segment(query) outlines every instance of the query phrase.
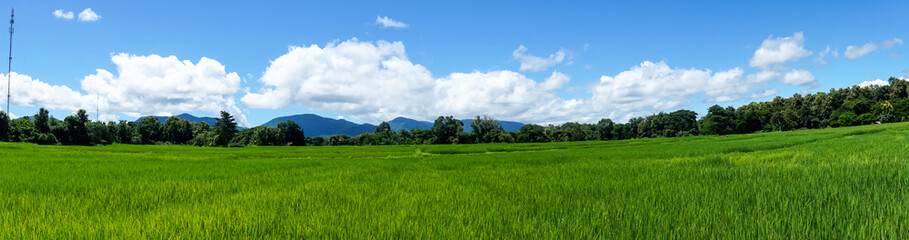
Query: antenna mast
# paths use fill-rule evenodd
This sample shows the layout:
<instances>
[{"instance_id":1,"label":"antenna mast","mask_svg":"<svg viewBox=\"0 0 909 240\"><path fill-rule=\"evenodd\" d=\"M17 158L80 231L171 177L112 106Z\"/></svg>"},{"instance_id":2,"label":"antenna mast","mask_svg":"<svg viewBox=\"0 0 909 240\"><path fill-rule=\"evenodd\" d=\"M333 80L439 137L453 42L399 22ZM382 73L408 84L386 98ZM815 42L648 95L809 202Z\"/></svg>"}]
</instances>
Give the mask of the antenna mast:
<instances>
[{"instance_id":1,"label":"antenna mast","mask_svg":"<svg viewBox=\"0 0 909 240\"><path fill-rule=\"evenodd\" d=\"M10 77L11 72L12 50L12 36L14 31L13 27L14 19L14 9L11 9L10 30L9 28L10 36L10 44L8 72L7 76L8 78L8 89L7 87L8 93L7 106L6 110L8 115L10 114L10 106L11 96L10 92L11 88L11 75Z\"/></svg>"}]
</instances>

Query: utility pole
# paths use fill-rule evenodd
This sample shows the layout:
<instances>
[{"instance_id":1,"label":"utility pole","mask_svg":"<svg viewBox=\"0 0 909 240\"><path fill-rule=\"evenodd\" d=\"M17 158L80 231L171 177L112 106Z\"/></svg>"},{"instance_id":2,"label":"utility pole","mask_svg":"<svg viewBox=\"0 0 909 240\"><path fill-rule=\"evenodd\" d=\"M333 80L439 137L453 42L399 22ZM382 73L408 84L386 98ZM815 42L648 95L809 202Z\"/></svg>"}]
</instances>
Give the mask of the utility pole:
<instances>
[{"instance_id":1,"label":"utility pole","mask_svg":"<svg viewBox=\"0 0 909 240\"><path fill-rule=\"evenodd\" d=\"M8 116L10 113L11 89L11 75L10 77L11 72L12 50L12 36L14 31L13 27L14 21L14 9L11 9L10 30L9 28L10 34L10 43L9 56L8 75L7 73L8 79L8 89L7 87L8 93L7 106L6 111Z\"/></svg>"}]
</instances>

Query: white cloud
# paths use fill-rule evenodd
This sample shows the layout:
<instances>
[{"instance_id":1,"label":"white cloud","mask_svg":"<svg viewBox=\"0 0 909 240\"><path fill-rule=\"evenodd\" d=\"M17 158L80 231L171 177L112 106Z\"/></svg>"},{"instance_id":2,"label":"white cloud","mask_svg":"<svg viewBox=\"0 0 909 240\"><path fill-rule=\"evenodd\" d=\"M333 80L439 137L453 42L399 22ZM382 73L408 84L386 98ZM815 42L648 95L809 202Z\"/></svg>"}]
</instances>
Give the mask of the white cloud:
<instances>
[{"instance_id":1,"label":"white cloud","mask_svg":"<svg viewBox=\"0 0 909 240\"><path fill-rule=\"evenodd\" d=\"M749 74L746 78L747 82L752 83L764 83L777 79L783 75L780 72L768 70L763 70L757 73Z\"/></svg>"},{"instance_id":2,"label":"white cloud","mask_svg":"<svg viewBox=\"0 0 909 240\"><path fill-rule=\"evenodd\" d=\"M614 75L603 75L598 83L592 84L590 96L567 100L550 92L562 88L571 80L568 75L555 71L547 78L538 82L518 72L504 71L453 73L437 78L426 67L410 62L402 42L362 42L356 39L346 41L331 43L324 46L291 47L287 53L274 60L259 80L263 87L245 95L240 101L247 107L276 109L292 105L301 105L309 109L336 113L359 121L378 122L402 116L425 120L431 120L440 115L451 115L462 118L485 114L501 119L537 123L563 123L567 121L593 122L606 116L620 122L632 117L684 107L690 104L692 97L705 96L711 101L720 102L736 101L749 96L753 98L778 93L773 89L749 94L753 86L773 80L794 85L808 85L816 82L812 74L804 70L767 69L746 76L743 68L735 68L716 72L709 69L683 68L672 68L664 62L645 61L627 70ZM522 46L516 51L522 55L526 49Z\"/></svg>"},{"instance_id":3,"label":"white cloud","mask_svg":"<svg viewBox=\"0 0 909 240\"><path fill-rule=\"evenodd\" d=\"M759 91L756 92L750 95L750 98L753 99L757 99L771 96L775 96L779 91L777 89L773 88L771 89L766 89Z\"/></svg>"},{"instance_id":4,"label":"white cloud","mask_svg":"<svg viewBox=\"0 0 909 240\"><path fill-rule=\"evenodd\" d=\"M806 70L793 70L784 74L781 82L785 84L792 85L806 85L816 83L814 75L810 72Z\"/></svg>"},{"instance_id":5,"label":"white cloud","mask_svg":"<svg viewBox=\"0 0 909 240\"><path fill-rule=\"evenodd\" d=\"M902 39L898 38L893 38L895 39L887 40L877 43L868 43L861 46L847 46L844 56L850 59L856 59L868 54L878 49L884 49L892 47L896 45L902 45L903 43Z\"/></svg>"},{"instance_id":6,"label":"white cloud","mask_svg":"<svg viewBox=\"0 0 909 240\"><path fill-rule=\"evenodd\" d=\"M426 120L431 120L440 115L453 115L459 118L485 114L503 119L534 122L576 119L572 114L578 112L580 101L561 99L547 91L560 87L569 80L567 75L556 72L546 81L539 83L517 72L507 71L456 73L440 78L434 78L431 72L421 65L409 62L402 42L360 42L356 38L339 43L333 43L325 46L291 47L288 53L275 59L259 81L266 87L255 93L248 93L240 101L249 108L281 108L295 103L315 110L332 111L359 120L378 122L402 116Z\"/></svg>"},{"instance_id":7,"label":"white cloud","mask_svg":"<svg viewBox=\"0 0 909 240\"><path fill-rule=\"evenodd\" d=\"M714 73L704 86L700 86L704 89L704 93L710 96L717 96L731 94L738 94L746 92L749 90L750 86L744 83L742 78L744 70L740 68L735 68L726 71Z\"/></svg>"},{"instance_id":8,"label":"white cloud","mask_svg":"<svg viewBox=\"0 0 909 240\"><path fill-rule=\"evenodd\" d=\"M891 40L886 40L880 43L881 48L885 48L884 49L892 47L896 45L901 45L903 44L903 40L899 38L895 38Z\"/></svg>"},{"instance_id":9,"label":"white cloud","mask_svg":"<svg viewBox=\"0 0 909 240\"><path fill-rule=\"evenodd\" d=\"M544 70L555 65L564 61L568 57L569 53L566 49L561 49L555 53L550 54L548 58L544 58L527 54L526 55L527 49L525 46L521 45L512 53L514 58L520 62L520 71L539 71Z\"/></svg>"},{"instance_id":10,"label":"white cloud","mask_svg":"<svg viewBox=\"0 0 909 240\"><path fill-rule=\"evenodd\" d=\"M444 78L437 80L433 95L437 98L431 109L435 112L464 117L483 114L506 117L519 120L535 120L547 118L543 115L555 112L546 109L564 107L564 101L539 87L536 82L519 73L510 71L494 71L486 73L477 72L467 73L454 73Z\"/></svg>"},{"instance_id":11,"label":"white cloud","mask_svg":"<svg viewBox=\"0 0 909 240\"><path fill-rule=\"evenodd\" d=\"M717 97L713 100L723 100L730 101L737 98L737 95L748 91L749 85L744 83L742 76L744 71L740 68L714 73L710 70L688 69L673 69L663 62L656 63L645 61L639 65L613 76L602 76L600 82L594 87L592 101L596 105L618 110L622 112L665 110L684 106L691 102L686 98L696 94L704 94Z\"/></svg>"},{"instance_id":12,"label":"white cloud","mask_svg":"<svg viewBox=\"0 0 909 240\"><path fill-rule=\"evenodd\" d=\"M745 82L753 84L761 84L776 80L785 84L799 86L816 84L815 77L810 71L804 70L789 70L789 72L773 70L766 70L766 69L759 72L750 74L745 77ZM786 70L784 68L780 70Z\"/></svg>"},{"instance_id":13,"label":"white cloud","mask_svg":"<svg viewBox=\"0 0 909 240\"><path fill-rule=\"evenodd\" d=\"M101 20L101 16L96 13L89 8L86 8L86 9L79 13L78 17L80 21L85 21L89 22Z\"/></svg>"},{"instance_id":14,"label":"white cloud","mask_svg":"<svg viewBox=\"0 0 909 240\"><path fill-rule=\"evenodd\" d=\"M881 86L885 86L889 85L889 82L884 80L878 79L871 81L865 81L857 85L857 86L862 87L868 87L874 85Z\"/></svg>"},{"instance_id":15,"label":"white cloud","mask_svg":"<svg viewBox=\"0 0 909 240\"><path fill-rule=\"evenodd\" d=\"M235 116L239 124L243 126L249 125L245 117L235 103L232 95L240 90L240 77L234 72L227 73L224 66L215 60L203 57L195 64L187 60L180 61L176 56L163 57L156 55L138 56L122 53L112 56L112 61L117 67L117 76L104 69L98 69L96 74L88 75L81 80L82 88L92 96L101 96L101 109L106 112L120 112L132 117L151 115L170 115L174 113L189 111L205 111L217 114L221 111L226 111ZM96 99L92 98L88 101L94 103Z\"/></svg>"},{"instance_id":16,"label":"white cloud","mask_svg":"<svg viewBox=\"0 0 909 240\"><path fill-rule=\"evenodd\" d=\"M382 28L406 28L410 25L405 23L398 21L396 21L391 19L387 16L381 17L382 16L377 16L376 23L377 24L382 26Z\"/></svg>"},{"instance_id":17,"label":"white cloud","mask_svg":"<svg viewBox=\"0 0 909 240\"><path fill-rule=\"evenodd\" d=\"M16 106L42 106L51 109L62 109L71 111L75 111L81 108L88 109L89 105L84 104L90 98L83 95L77 91L73 90L66 86L60 85L53 85L40 81L39 79L14 72L10 74L11 96L11 105ZM0 91L5 95L7 91L7 84L0 84ZM0 74L0 78L7 79L7 74ZM6 101L1 104L5 106ZM3 100L7 100L4 96Z\"/></svg>"},{"instance_id":18,"label":"white cloud","mask_svg":"<svg viewBox=\"0 0 909 240\"><path fill-rule=\"evenodd\" d=\"M68 20L72 20L74 17L74 13L71 11L65 12L61 9L58 9L54 11L53 14L56 18L59 18Z\"/></svg>"},{"instance_id":19,"label":"white cloud","mask_svg":"<svg viewBox=\"0 0 909 240\"><path fill-rule=\"evenodd\" d=\"M775 65L782 64L789 61L794 61L811 55L813 52L804 49L804 36L802 32L797 32L789 37L782 37L774 38L771 36L763 41L760 48L755 51L754 55L750 61L750 67L769 68Z\"/></svg>"},{"instance_id":20,"label":"white cloud","mask_svg":"<svg viewBox=\"0 0 909 240\"><path fill-rule=\"evenodd\" d=\"M546 79L541 84L542 89L547 91L560 89L564 87L570 80L570 76L569 76L557 71L553 71L552 75Z\"/></svg>"},{"instance_id":21,"label":"white cloud","mask_svg":"<svg viewBox=\"0 0 909 240\"><path fill-rule=\"evenodd\" d=\"M833 58L838 58L839 54L837 49L831 49L828 45L825 50L822 52L818 54L818 58L814 59L816 63L821 66L825 66L827 63L825 59L826 55L832 55L835 57Z\"/></svg>"},{"instance_id":22,"label":"white cloud","mask_svg":"<svg viewBox=\"0 0 909 240\"><path fill-rule=\"evenodd\" d=\"M844 54L847 58L851 59L855 59L863 56L877 49L877 45L876 45L872 43L868 43L860 47L854 46L848 46Z\"/></svg>"},{"instance_id":23,"label":"white cloud","mask_svg":"<svg viewBox=\"0 0 909 240\"><path fill-rule=\"evenodd\" d=\"M293 104L299 104L316 109L335 111L355 118L373 120L387 120L399 115L412 116L427 116L426 110L434 97L431 95L435 81L429 71L421 65L411 63L405 54L404 45L400 42L391 43L380 41L375 44L352 39L344 42L328 44L324 48L314 45L307 47L291 47L288 53L276 58L267 69L259 81L266 87L258 93L249 93L240 100L248 107L277 109Z\"/></svg>"},{"instance_id":24,"label":"white cloud","mask_svg":"<svg viewBox=\"0 0 909 240\"><path fill-rule=\"evenodd\" d=\"M729 102L733 101L738 100L738 98L733 96L721 96L711 99L713 103L714 102Z\"/></svg>"}]
</instances>

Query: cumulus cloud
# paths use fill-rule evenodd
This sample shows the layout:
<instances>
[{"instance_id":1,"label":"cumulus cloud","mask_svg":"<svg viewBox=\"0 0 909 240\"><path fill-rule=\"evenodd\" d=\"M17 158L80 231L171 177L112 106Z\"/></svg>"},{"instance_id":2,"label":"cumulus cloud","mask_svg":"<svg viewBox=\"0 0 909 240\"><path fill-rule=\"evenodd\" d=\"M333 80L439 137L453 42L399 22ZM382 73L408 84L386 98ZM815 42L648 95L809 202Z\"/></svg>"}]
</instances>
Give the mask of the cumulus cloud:
<instances>
[{"instance_id":1,"label":"cumulus cloud","mask_svg":"<svg viewBox=\"0 0 909 240\"><path fill-rule=\"evenodd\" d=\"M383 16L377 16L376 22L375 23L379 25L383 28L406 28L410 25L403 22L393 20L387 16L381 17Z\"/></svg>"},{"instance_id":2,"label":"cumulus cloud","mask_svg":"<svg viewBox=\"0 0 909 240\"><path fill-rule=\"evenodd\" d=\"M592 99L594 104L617 109L623 112L628 112L644 110L654 110L658 111L681 107L690 103L687 97L697 94L704 94L715 97L714 100L732 101L739 98L738 95L748 91L748 85L744 84L742 76L744 71L740 68L714 73L708 69L673 69L663 62L654 63L649 61L645 61L639 65L613 76L602 76L599 83L594 87Z\"/></svg>"},{"instance_id":3,"label":"cumulus cloud","mask_svg":"<svg viewBox=\"0 0 909 240\"><path fill-rule=\"evenodd\" d=\"M817 83L814 76L810 71L804 70L791 70L787 71L769 70L766 69L759 72L750 74L745 77L745 82L753 84L761 84L776 80L785 84L797 86L812 85Z\"/></svg>"},{"instance_id":4,"label":"cumulus cloud","mask_svg":"<svg viewBox=\"0 0 909 240\"><path fill-rule=\"evenodd\" d=\"M775 96L779 91L777 89L773 88L771 89L766 89L758 91L750 95L750 98L753 99L757 99L771 96Z\"/></svg>"},{"instance_id":5,"label":"cumulus cloud","mask_svg":"<svg viewBox=\"0 0 909 240\"><path fill-rule=\"evenodd\" d=\"M799 86L803 85L807 85L816 83L814 75L810 72L806 70L793 70L785 73L780 81L785 84Z\"/></svg>"},{"instance_id":6,"label":"cumulus cloud","mask_svg":"<svg viewBox=\"0 0 909 240\"><path fill-rule=\"evenodd\" d=\"M741 67L720 71L691 68L673 68L664 62L644 62L618 74L601 76L600 81L592 85L591 96L574 99L567 99L555 95L551 91L563 88L570 80L569 75L556 71L541 81L536 81L520 73L508 70L484 72L457 72L437 78L422 65L412 63L408 58L403 44L399 42L362 42L356 39L346 41L328 44L324 46L290 47L287 53L274 60L259 80L264 87L248 93L240 100L246 107L275 109L295 105L301 105L313 110L334 112L358 120L372 122L384 121L399 116L430 120L442 114L462 118L485 114L503 119L537 123L562 123L566 121L594 122L600 118L609 117L622 122L631 117L687 106L693 96L706 96L717 102L735 101L747 97L756 80L746 77ZM805 74L797 71L790 73L789 82L804 85ZM773 78L783 78L787 73L772 72Z\"/></svg>"},{"instance_id":7,"label":"cumulus cloud","mask_svg":"<svg viewBox=\"0 0 909 240\"><path fill-rule=\"evenodd\" d=\"M783 75L780 72L768 70L763 70L761 71L756 73L750 74L746 77L746 81L750 83L754 83L757 84L769 82L769 81L777 79Z\"/></svg>"},{"instance_id":8,"label":"cumulus cloud","mask_svg":"<svg viewBox=\"0 0 909 240\"><path fill-rule=\"evenodd\" d=\"M74 14L72 11L68 11L66 12L61 9L58 9L53 12L53 15L57 18L68 20L70 20L74 19Z\"/></svg>"},{"instance_id":9,"label":"cumulus cloud","mask_svg":"<svg viewBox=\"0 0 909 240\"><path fill-rule=\"evenodd\" d=\"M87 8L83 10L83 11L79 13L78 18L81 21L90 22L97 21L101 19L101 16L96 13L90 8Z\"/></svg>"},{"instance_id":10,"label":"cumulus cloud","mask_svg":"<svg viewBox=\"0 0 909 240\"><path fill-rule=\"evenodd\" d=\"M510 119L525 120L538 120L546 117L540 115L557 112L550 109L564 107L564 101L552 94L547 92L539 87L536 82L519 73L510 71L494 71L485 73L478 72L466 73L454 73L444 78L437 80L433 95L437 98L432 107L433 112L437 112L459 116L469 116L483 114L494 116L506 116Z\"/></svg>"},{"instance_id":11,"label":"cumulus cloud","mask_svg":"<svg viewBox=\"0 0 909 240\"><path fill-rule=\"evenodd\" d=\"M786 62L797 60L811 55L813 53L804 48L804 36L802 32L795 32L792 36L786 37L780 37L774 38L771 36L763 41L760 48L756 50L750 62L750 66L761 68L769 68L775 65L782 64Z\"/></svg>"},{"instance_id":12,"label":"cumulus cloud","mask_svg":"<svg viewBox=\"0 0 909 240\"><path fill-rule=\"evenodd\" d=\"M52 109L61 109L75 111L81 108L87 109L89 105L83 104L93 97L87 96L83 96L81 93L63 85L52 85L27 75L24 75L14 72L10 74L11 88L10 95L11 105L18 106L41 106ZM0 87L0 92L7 93L7 85L3 83ZM7 74L0 74L0 78L7 79ZM3 100L7 100L4 96Z\"/></svg>"},{"instance_id":13,"label":"cumulus cloud","mask_svg":"<svg viewBox=\"0 0 909 240\"><path fill-rule=\"evenodd\" d=\"M180 60L174 56L163 57L156 55L138 56L122 53L112 56L112 61L117 67L117 75L102 69L96 69L97 74L88 75L81 80L82 88L91 95L101 96L101 108L106 112L118 112L133 117L152 115L170 115L174 113L188 111L206 111L216 114L221 111L226 111L237 117L238 123L243 126L249 125L244 114L238 108L232 95L240 90L240 77L234 72L227 73L224 66L215 60L203 57L195 64L187 60ZM90 98L90 102L97 101Z\"/></svg>"},{"instance_id":14,"label":"cumulus cloud","mask_svg":"<svg viewBox=\"0 0 909 240\"><path fill-rule=\"evenodd\" d=\"M896 45L902 45L903 43L902 39L898 38L893 39L884 41L876 43L868 43L864 45L860 46L847 46L844 56L850 59L856 59L868 54L876 50L880 49L884 49L892 47Z\"/></svg>"},{"instance_id":15,"label":"cumulus cloud","mask_svg":"<svg viewBox=\"0 0 909 240\"><path fill-rule=\"evenodd\" d=\"M369 120L386 120L399 114L410 116L426 116L426 108L431 104L433 87L435 82L430 72L421 65L411 63L405 53L404 46L400 41L392 43L380 41L375 44L352 39L338 44L332 43L322 48L316 45L308 47L291 47L288 53L276 58L266 70L260 81L266 87L258 93L249 93L241 99L242 103L251 108L280 108L297 103L316 109L336 111L343 114Z\"/></svg>"},{"instance_id":16,"label":"cumulus cloud","mask_svg":"<svg viewBox=\"0 0 909 240\"><path fill-rule=\"evenodd\" d=\"M551 54L546 58L530 55L526 53L528 49L525 46L521 45L517 49L512 52L514 59L520 61L520 71L539 71L544 70L555 65L564 61L568 57L569 53L566 49L561 49L555 53Z\"/></svg>"},{"instance_id":17,"label":"cumulus cloud","mask_svg":"<svg viewBox=\"0 0 909 240\"><path fill-rule=\"evenodd\" d=\"M570 76L569 76L557 71L553 71L552 75L546 79L544 81L541 85L542 89L547 91L551 90L555 90L563 88L570 80Z\"/></svg>"},{"instance_id":18,"label":"cumulus cloud","mask_svg":"<svg viewBox=\"0 0 909 240\"><path fill-rule=\"evenodd\" d=\"M265 87L257 92L248 93L240 101L249 108L281 108L293 104L299 104L315 110L332 111L361 120L376 122L402 116L430 120L442 114L463 117L484 114L512 120L536 122L567 118L580 101L564 100L548 92L563 86L570 78L566 75L556 72L546 81L539 83L517 72L506 71L455 73L439 78L434 78L431 72L421 65L409 61L402 42L360 42L356 38L344 42L329 44L325 46L291 47L287 53L272 61L260 81Z\"/></svg>"},{"instance_id":19,"label":"cumulus cloud","mask_svg":"<svg viewBox=\"0 0 909 240\"><path fill-rule=\"evenodd\" d=\"M878 79L871 81L865 81L857 85L857 86L862 87L867 87L875 85L880 86L885 86L889 85L889 82L884 80Z\"/></svg>"}]
</instances>

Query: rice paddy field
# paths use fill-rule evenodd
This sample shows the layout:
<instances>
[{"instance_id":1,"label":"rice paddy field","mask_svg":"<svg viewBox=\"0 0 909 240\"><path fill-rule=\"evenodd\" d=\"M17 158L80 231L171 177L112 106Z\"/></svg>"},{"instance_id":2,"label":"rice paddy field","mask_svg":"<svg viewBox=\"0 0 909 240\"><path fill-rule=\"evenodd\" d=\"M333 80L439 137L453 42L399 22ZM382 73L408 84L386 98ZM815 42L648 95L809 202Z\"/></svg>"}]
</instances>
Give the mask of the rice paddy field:
<instances>
[{"instance_id":1,"label":"rice paddy field","mask_svg":"<svg viewBox=\"0 0 909 240\"><path fill-rule=\"evenodd\" d=\"M0 143L0 239L61 238L179 239L192 238L440 238L451 239L478 238L646 238L803 239L807 238L908 239L909 231L909 122L855 127L739 135L562 143L344 147L277 147L203 148L187 146L152 146L118 145L99 147L45 146L17 143Z\"/></svg>"}]
</instances>

